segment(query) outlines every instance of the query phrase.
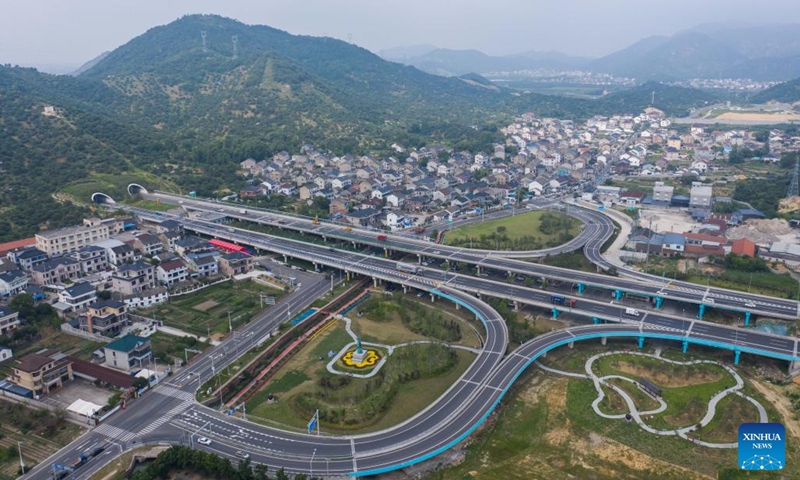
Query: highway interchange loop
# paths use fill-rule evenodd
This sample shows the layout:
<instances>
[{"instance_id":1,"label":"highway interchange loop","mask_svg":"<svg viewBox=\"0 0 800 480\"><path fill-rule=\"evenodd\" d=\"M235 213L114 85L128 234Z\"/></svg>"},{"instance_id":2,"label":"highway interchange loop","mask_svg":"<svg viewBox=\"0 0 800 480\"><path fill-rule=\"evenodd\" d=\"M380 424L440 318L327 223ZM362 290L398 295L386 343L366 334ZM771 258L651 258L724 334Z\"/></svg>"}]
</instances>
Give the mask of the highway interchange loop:
<instances>
[{"instance_id":1,"label":"highway interchange loop","mask_svg":"<svg viewBox=\"0 0 800 480\"><path fill-rule=\"evenodd\" d=\"M585 299L572 312L609 322L554 331L535 338L508 353L508 329L499 314L477 296L494 296L551 308L550 293L478 277L423 268L416 274L398 271L393 260L341 250L331 255L331 248L193 219L179 218L185 229L351 272L374 277L424 291L472 311L486 329L484 347L459 380L426 409L401 424L379 432L354 436L308 435L260 425L204 407L194 402L194 391L215 372L235 360L234 350L244 352L258 344L279 324L286 320L285 311L300 312L330 287L323 278L287 296L218 345L195 358L190 365L129 406L54 455L25 478L50 478L53 464L68 465L82 453L107 441L112 447L68 478L86 478L123 451L147 443L191 443L201 435L213 441L202 448L234 459L235 451L247 451L254 462L285 468L289 472L335 475L366 476L404 468L435 456L461 442L488 417L517 378L534 361L549 350L575 341L605 337L660 338L728 349L792 361L800 360L796 339L720 325L649 310L636 319L626 318L622 305ZM638 292L697 303L714 298L716 307L739 309L747 301L755 312L796 319L798 303L718 289L710 289L648 277L622 278L547 267L495 255L452 248L394 235L387 246L376 239L377 233L324 224L313 224L310 220L297 229L317 229L317 234L373 245L505 271L560 278L604 288ZM287 227L300 219L277 220L273 214L223 204L203 202L185 197L174 197L176 203L196 202L197 209L222 212L229 216ZM600 248L614 227L609 220L590 211L573 209L586 222L584 250L589 258L600 255ZM162 221L173 216L125 207L146 220Z\"/></svg>"}]
</instances>

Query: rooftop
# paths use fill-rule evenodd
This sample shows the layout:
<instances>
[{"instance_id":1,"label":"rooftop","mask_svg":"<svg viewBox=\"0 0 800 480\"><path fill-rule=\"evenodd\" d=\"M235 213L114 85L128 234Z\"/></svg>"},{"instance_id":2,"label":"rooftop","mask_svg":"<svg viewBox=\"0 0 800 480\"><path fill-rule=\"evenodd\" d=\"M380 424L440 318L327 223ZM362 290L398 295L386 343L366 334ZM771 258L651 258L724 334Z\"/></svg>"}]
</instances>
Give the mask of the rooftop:
<instances>
[{"instance_id":1,"label":"rooftop","mask_svg":"<svg viewBox=\"0 0 800 480\"><path fill-rule=\"evenodd\" d=\"M107 349L123 352L129 352L133 350L137 347L144 344L149 343L149 339L144 338L129 334L105 346L106 350Z\"/></svg>"}]
</instances>

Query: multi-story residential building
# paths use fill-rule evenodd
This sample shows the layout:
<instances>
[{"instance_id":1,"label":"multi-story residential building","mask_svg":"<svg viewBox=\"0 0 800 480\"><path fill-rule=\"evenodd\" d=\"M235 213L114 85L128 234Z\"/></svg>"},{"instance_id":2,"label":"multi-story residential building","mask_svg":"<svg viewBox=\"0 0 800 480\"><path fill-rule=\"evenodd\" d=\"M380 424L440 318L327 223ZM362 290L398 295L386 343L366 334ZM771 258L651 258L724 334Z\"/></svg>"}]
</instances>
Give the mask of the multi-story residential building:
<instances>
[{"instance_id":1,"label":"multi-story residential building","mask_svg":"<svg viewBox=\"0 0 800 480\"><path fill-rule=\"evenodd\" d=\"M142 254L150 256L156 255L163 251L163 245L161 240L155 235L146 233L135 236L134 246L141 251Z\"/></svg>"},{"instance_id":2,"label":"multi-story residential building","mask_svg":"<svg viewBox=\"0 0 800 480\"><path fill-rule=\"evenodd\" d=\"M129 334L103 347L105 358L105 365L127 371L136 368L141 368L147 365L151 362L153 357L151 343L149 339Z\"/></svg>"},{"instance_id":3,"label":"multi-story residential building","mask_svg":"<svg viewBox=\"0 0 800 480\"><path fill-rule=\"evenodd\" d=\"M16 385L31 391L35 397L48 394L53 389L62 387L64 382L73 379L72 362L59 352L51 349L43 352L30 354L19 359L8 379Z\"/></svg>"},{"instance_id":4,"label":"multi-story residential building","mask_svg":"<svg viewBox=\"0 0 800 480\"><path fill-rule=\"evenodd\" d=\"M96 217L92 217L83 219L83 225L89 227L107 226L110 235L115 235L124 231L126 226L126 221L122 219L112 218L101 219ZM135 226L135 222L133 222Z\"/></svg>"},{"instance_id":5,"label":"multi-story residential building","mask_svg":"<svg viewBox=\"0 0 800 480\"><path fill-rule=\"evenodd\" d=\"M96 301L97 297L95 287L88 282L82 281L74 284L60 291L58 295L59 301L67 306L62 311L69 312L71 311L76 312Z\"/></svg>"},{"instance_id":6,"label":"multi-story residential building","mask_svg":"<svg viewBox=\"0 0 800 480\"><path fill-rule=\"evenodd\" d=\"M78 317L78 324L80 329L91 333L95 333L110 337L114 337L120 334L123 327L129 324L128 310L124 302L113 300L105 300L89 305L87 311Z\"/></svg>"},{"instance_id":7,"label":"multi-story residential building","mask_svg":"<svg viewBox=\"0 0 800 480\"><path fill-rule=\"evenodd\" d=\"M672 186L665 185L664 182L655 182L653 190L653 200L667 203L671 202L674 190L674 187Z\"/></svg>"},{"instance_id":8,"label":"multi-story residential building","mask_svg":"<svg viewBox=\"0 0 800 480\"><path fill-rule=\"evenodd\" d=\"M701 208L711 208L712 204L712 186L703 184L702 182L692 182L690 193L690 207Z\"/></svg>"},{"instance_id":9,"label":"multi-story residential building","mask_svg":"<svg viewBox=\"0 0 800 480\"><path fill-rule=\"evenodd\" d=\"M234 252L223 255L219 260L219 269L220 273L229 276L247 273L253 270L253 262L251 257L241 252Z\"/></svg>"},{"instance_id":10,"label":"multi-story residential building","mask_svg":"<svg viewBox=\"0 0 800 480\"><path fill-rule=\"evenodd\" d=\"M48 260L33 267L30 272L32 282L39 285L57 284L69 280L74 280L80 275L80 264L67 256Z\"/></svg>"},{"instance_id":11,"label":"multi-story residential building","mask_svg":"<svg viewBox=\"0 0 800 480\"><path fill-rule=\"evenodd\" d=\"M123 265L112 276L112 290L120 293L124 295L130 295L139 293L144 290L152 288L155 284L155 270L153 266L142 262L135 262L137 263Z\"/></svg>"},{"instance_id":12,"label":"multi-story residential building","mask_svg":"<svg viewBox=\"0 0 800 480\"><path fill-rule=\"evenodd\" d=\"M0 306L0 335L5 335L17 329L20 323L19 314L18 312L7 307Z\"/></svg>"},{"instance_id":13,"label":"multi-story residential building","mask_svg":"<svg viewBox=\"0 0 800 480\"><path fill-rule=\"evenodd\" d=\"M188 254L185 258L189 264L188 266L192 271L201 276L207 276L216 275L218 271L217 255L210 252L208 253L194 253Z\"/></svg>"},{"instance_id":14,"label":"multi-story residential building","mask_svg":"<svg viewBox=\"0 0 800 480\"><path fill-rule=\"evenodd\" d=\"M159 264L156 268L156 278L162 285L171 286L184 281L188 279L188 270L183 261L178 259Z\"/></svg>"},{"instance_id":15,"label":"multi-story residential building","mask_svg":"<svg viewBox=\"0 0 800 480\"><path fill-rule=\"evenodd\" d=\"M14 250L8 252L7 257L10 260L25 271L29 271L34 266L46 261L48 257L46 253L34 247L27 247Z\"/></svg>"},{"instance_id":16,"label":"multi-story residential building","mask_svg":"<svg viewBox=\"0 0 800 480\"><path fill-rule=\"evenodd\" d=\"M169 230L159 234L158 236L162 243L162 251L175 251L176 242L182 238L180 231L174 230Z\"/></svg>"},{"instance_id":17,"label":"multi-story residential building","mask_svg":"<svg viewBox=\"0 0 800 480\"><path fill-rule=\"evenodd\" d=\"M109 266L107 250L101 247L93 245L89 245L67 255L78 262L80 266L80 270L82 274L89 274L107 270Z\"/></svg>"},{"instance_id":18,"label":"multi-story residential building","mask_svg":"<svg viewBox=\"0 0 800 480\"><path fill-rule=\"evenodd\" d=\"M18 269L13 269L6 272L0 273L0 296L14 296L23 292L28 285L28 279L26 274L22 271Z\"/></svg>"},{"instance_id":19,"label":"multi-story residential building","mask_svg":"<svg viewBox=\"0 0 800 480\"><path fill-rule=\"evenodd\" d=\"M113 247L108 251L109 257L109 261L115 265L119 266L131 262L138 260L140 257L136 254L134 250L130 245L125 243Z\"/></svg>"},{"instance_id":20,"label":"multi-story residential building","mask_svg":"<svg viewBox=\"0 0 800 480\"><path fill-rule=\"evenodd\" d=\"M78 226L65 228L57 230L41 232L35 235L38 249L46 253L51 256L56 255L60 255L78 250L92 243L108 239L110 234L108 225L102 223L94 226Z\"/></svg>"},{"instance_id":21,"label":"multi-story residential building","mask_svg":"<svg viewBox=\"0 0 800 480\"><path fill-rule=\"evenodd\" d=\"M128 309L145 308L161 303L166 302L169 298L168 290L165 287L157 286L137 293L128 295L123 295L115 294L115 298L119 298L125 305Z\"/></svg>"}]
</instances>

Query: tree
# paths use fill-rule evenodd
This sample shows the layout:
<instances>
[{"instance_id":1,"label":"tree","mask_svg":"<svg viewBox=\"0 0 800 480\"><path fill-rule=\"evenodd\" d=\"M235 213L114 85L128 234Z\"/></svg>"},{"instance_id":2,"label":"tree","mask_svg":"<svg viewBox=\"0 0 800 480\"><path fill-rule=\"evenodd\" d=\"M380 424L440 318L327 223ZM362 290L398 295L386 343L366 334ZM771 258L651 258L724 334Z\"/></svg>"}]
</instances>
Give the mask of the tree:
<instances>
[{"instance_id":1,"label":"tree","mask_svg":"<svg viewBox=\"0 0 800 480\"><path fill-rule=\"evenodd\" d=\"M146 387L149 386L149 381L144 378L138 377L133 380L133 387L137 389L141 389Z\"/></svg>"},{"instance_id":2,"label":"tree","mask_svg":"<svg viewBox=\"0 0 800 480\"><path fill-rule=\"evenodd\" d=\"M503 234L507 231L507 227L502 225L498 226L496 228L497 233L502 234Z\"/></svg>"},{"instance_id":3,"label":"tree","mask_svg":"<svg viewBox=\"0 0 800 480\"><path fill-rule=\"evenodd\" d=\"M98 299L103 300L110 300L112 296L112 292L107 290L102 290L97 292L97 295Z\"/></svg>"},{"instance_id":4,"label":"tree","mask_svg":"<svg viewBox=\"0 0 800 480\"><path fill-rule=\"evenodd\" d=\"M20 316L29 320L33 320L35 316L35 304L32 295L25 293L15 296L9 303L9 307L19 312Z\"/></svg>"}]
</instances>

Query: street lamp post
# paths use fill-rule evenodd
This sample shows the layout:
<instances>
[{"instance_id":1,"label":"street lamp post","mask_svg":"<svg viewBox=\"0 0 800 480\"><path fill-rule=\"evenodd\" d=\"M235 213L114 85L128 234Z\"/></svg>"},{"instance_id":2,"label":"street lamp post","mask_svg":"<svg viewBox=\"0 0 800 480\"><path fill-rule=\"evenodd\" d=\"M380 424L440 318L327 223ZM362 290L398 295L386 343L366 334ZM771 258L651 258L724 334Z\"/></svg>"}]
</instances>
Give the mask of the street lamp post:
<instances>
[{"instance_id":1,"label":"street lamp post","mask_svg":"<svg viewBox=\"0 0 800 480\"><path fill-rule=\"evenodd\" d=\"M310 468L310 478L313 478L313 462L316 452L316 448L314 448L311 459L309 464Z\"/></svg>"},{"instance_id":2,"label":"street lamp post","mask_svg":"<svg viewBox=\"0 0 800 480\"><path fill-rule=\"evenodd\" d=\"M23 457L21 451L21 444L26 442L21 441L17 441L18 445L19 459L21 471L24 476L25 472L25 465L23 459Z\"/></svg>"}]
</instances>

